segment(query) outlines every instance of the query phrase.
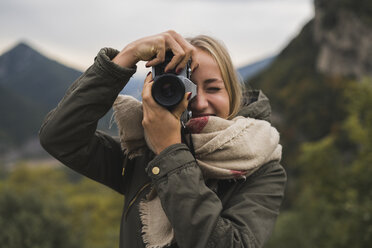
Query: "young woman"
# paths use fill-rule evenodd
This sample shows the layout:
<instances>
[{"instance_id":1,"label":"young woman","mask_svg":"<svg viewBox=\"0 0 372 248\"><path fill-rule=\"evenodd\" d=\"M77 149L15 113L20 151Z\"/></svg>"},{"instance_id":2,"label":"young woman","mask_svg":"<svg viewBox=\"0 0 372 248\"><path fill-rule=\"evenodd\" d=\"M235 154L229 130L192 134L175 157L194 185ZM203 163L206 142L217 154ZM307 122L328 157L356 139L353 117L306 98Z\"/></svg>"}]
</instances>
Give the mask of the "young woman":
<instances>
[{"instance_id":1,"label":"young woman","mask_svg":"<svg viewBox=\"0 0 372 248\"><path fill-rule=\"evenodd\" d=\"M120 247L262 247L272 231L283 197L286 179L285 170L280 166L281 148L277 131L268 124L270 109L267 98L260 92L252 92L250 99L242 99L240 86L227 51L218 41L206 36L200 36L187 40L173 30L140 39L129 44L120 52L106 47L100 51L93 64L69 89L57 107L48 114L40 130L40 141L45 149L63 163L76 171L108 186L125 196L124 210L121 222ZM153 66L163 62L166 50L172 50L174 57L165 69L180 72L191 57L192 81L198 86L197 96L191 100L186 92L184 99L173 111L169 111L156 104L151 95L152 75L146 77L142 93L143 101L142 105L143 113L142 124L148 145L152 148L134 156L128 156L128 149L116 139L96 129L98 120L110 109L118 95L135 71L137 61L147 61L147 66ZM193 112L189 125L195 145L195 156L191 152L189 147L181 142L180 116L187 107Z\"/></svg>"}]
</instances>

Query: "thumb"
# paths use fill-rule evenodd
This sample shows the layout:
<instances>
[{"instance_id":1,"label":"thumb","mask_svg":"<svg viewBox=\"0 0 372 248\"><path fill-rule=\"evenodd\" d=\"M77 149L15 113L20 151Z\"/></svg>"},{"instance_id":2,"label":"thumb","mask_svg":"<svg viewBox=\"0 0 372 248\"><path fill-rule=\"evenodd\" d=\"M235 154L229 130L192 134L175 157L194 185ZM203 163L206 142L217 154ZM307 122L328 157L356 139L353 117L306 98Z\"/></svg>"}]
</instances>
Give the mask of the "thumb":
<instances>
[{"instance_id":1,"label":"thumb","mask_svg":"<svg viewBox=\"0 0 372 248\"><path fill-rule=\"evenodd\" d=\"M183 99L172 111L172 113L179 121L184 111L187 109L190 98L192 93L190 92L186 92Z\"/></svg>"}]
</instances>

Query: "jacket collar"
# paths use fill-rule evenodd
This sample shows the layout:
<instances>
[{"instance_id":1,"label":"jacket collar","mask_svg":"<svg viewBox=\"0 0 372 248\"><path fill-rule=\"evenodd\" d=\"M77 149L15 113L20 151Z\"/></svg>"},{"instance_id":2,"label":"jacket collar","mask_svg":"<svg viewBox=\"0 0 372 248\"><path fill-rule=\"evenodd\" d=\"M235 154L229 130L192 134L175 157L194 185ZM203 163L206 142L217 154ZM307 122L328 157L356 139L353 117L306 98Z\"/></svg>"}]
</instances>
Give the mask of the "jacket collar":
<instances>
[{"instance_id":1,"label":"jacket collar","mask_svg":"<svg viewBox=\"0 0 372 248\"><path fill-rule=\"evenodd\" d=\"M271 108L269 100L264 94L261 90L251 90L253 91L248 91L243 95L243 99L242 106L240 110L237 115L256 119L264 120L270 122L271 110Z\"/></svg>"}]
</instances>

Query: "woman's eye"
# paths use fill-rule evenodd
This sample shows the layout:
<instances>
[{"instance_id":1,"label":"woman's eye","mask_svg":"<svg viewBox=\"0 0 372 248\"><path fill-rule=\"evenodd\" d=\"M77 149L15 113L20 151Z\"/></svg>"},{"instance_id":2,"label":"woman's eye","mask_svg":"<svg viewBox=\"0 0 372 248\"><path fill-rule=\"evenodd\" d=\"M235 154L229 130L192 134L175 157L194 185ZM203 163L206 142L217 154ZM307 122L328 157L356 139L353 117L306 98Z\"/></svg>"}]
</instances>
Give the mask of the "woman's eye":
<instances>
[{"instance_id":1,"label":"woman's eye","mask_svg":"<svg viewBox=\"0 0 372 248\"><path fill-rule=\"evenodd\" d=\"M214 87L210 87L206 89L210 92L216 92L220 90L222 88Z\"/></svg>"}]
</instances>

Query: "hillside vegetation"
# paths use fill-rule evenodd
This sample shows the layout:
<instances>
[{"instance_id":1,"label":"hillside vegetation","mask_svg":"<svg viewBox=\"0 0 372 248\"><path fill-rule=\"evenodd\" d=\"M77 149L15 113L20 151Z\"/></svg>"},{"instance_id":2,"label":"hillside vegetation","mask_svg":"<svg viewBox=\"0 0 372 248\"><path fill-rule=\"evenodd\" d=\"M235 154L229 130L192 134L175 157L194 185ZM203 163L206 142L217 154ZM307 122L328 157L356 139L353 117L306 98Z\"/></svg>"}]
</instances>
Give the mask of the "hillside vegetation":
<instances>
[{"instance_id":1,"label":"hillside vegetation","mask_svg":"<svg viewBox=\"0 0 372 248\"><path fill-rule=\"evenodd\" d=\"M282 163L288 172L288 181L285 201L273 236L266 247L306 248L319 247L369 247L372 240L372 193L370 193L372 172L371 168L372 156L372 84L371 73L372 57L365 54L372 54L372 47L362 40L370 40L371 32L372 1L335 1L315 0L315 19L307 23L299 34L278 56L271 66L247 82L254 88L261 88L270 98L273 111L273 123L280 130L284 153ZM330 64L322 67L318 65L324 61ZM362 30L357 37L355 30ZM341 18L350 15L350 20Z\"/></svg>"},{"instance_id":2,"label":"hillside vegetation","mask_svg":"<svg viewBox=\"0 0 372 248\"><path fill-rule=\"evenodd\" d=\"M336 76L322 74L317 71L315 64L318 48L314 41L312 36L313 30L313 22L309 22L303 29L299 35L285 48L269 68L249 81L250 87L262 89L268 96L271 102L274 114L273 119L274 124L280 129L282 136L282 140L286 149L284 156L284 161L287 162L288 157L293 158L293 154L298 152L297 148L300 143L307 141L314 141L319 139L336 129L339 122L345 117L342 92L346 83L350 79Z\"/></svg>"},{"instance_id":3,"label":"hillside vegetation","mask_svg":"<svg viewBox=\"0 0 372 248\"><path fill-rule=\"evenodd\" d=\"M33 167L27 163L19 162L13 169L11 173L0 169L0 241L1 247L12 248L30 248L34 247L47 248L107 248L118 247L120 221L123 204L123 197L117 193L87 178L83 178L65 167L55 165L51 166L41 166Z\"/></svg>"}]
</instances>

